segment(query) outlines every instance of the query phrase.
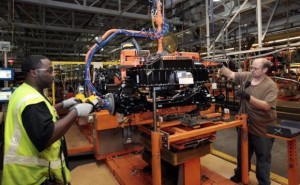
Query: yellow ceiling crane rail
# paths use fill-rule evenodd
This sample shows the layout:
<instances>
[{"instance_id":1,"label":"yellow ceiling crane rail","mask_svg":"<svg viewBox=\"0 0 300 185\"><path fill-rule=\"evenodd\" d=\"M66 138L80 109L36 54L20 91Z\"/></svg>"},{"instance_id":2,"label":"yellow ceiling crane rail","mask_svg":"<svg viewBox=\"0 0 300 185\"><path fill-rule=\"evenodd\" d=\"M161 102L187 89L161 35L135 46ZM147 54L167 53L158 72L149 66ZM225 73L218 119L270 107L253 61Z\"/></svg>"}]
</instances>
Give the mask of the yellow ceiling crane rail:
<instances>
[{"instance_id":1,"label":"yellow ceiling crane rail","mask_svg":"<svg viewBox=\"0 0 300 185\"><path fill-rule=\"evenodd\" d=\"M80 65L85 64L85 61L52 61L52 65L76 65L76 64ZM92 62L92 64L95 63L101 63L104 65L102 66L111 65L118 65L122 64L120 62L120 60L113 60L111 61L96 62Z\"/></svg>"},{"instance_id":2,"label":"yellow ceiling crane rail","mask_svg":"<svg viewBox=\"0 0 300 185\"><path fill-rule=\"evenodd\" d=\"M85 64L85 61L52 61L52 65L72 65L76 64L80 65Z\"/></svg>"},{"instance_id":3,"label":"yellow ceiling crane rail","mask_svg":"<svg viewBox=\"0 0 300 185\"><path fill-rule=\"evenodd\" d=\"M114 60L110 61L105 61L103 62L103 66L110 65L120 65L121 64L120 60Z\"/></svg>"}]
</instances>

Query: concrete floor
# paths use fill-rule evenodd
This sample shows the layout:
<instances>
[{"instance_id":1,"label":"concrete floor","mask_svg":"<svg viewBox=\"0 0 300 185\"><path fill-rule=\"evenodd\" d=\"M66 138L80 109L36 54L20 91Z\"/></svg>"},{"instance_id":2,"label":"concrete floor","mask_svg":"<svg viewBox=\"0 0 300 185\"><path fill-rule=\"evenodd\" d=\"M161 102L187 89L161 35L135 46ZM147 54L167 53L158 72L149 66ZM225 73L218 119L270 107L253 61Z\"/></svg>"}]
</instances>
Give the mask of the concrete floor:
<instances>
[{"instance_id":1,"label":"concrete floor","mask_svg":"<svg viewBox=\"0 0 300 185\"><path fill-rule=\"evenodd\" d=\"M113 175L102 161L98 162L94 162L85 164L77 167L71 171L71 175L72 181L71 180L72 185L119 185L118 181L115 179Z\"/></svg>"},{"instance_id":2,"label":"concrete floor","mask_svg":"<svg viewBox=\"0 0 300 185\"><path fill-rule=\"evenodd\" d=\"M72 185L80 185L84 184L93 185L119 185L118 181L115 178L103 162L104 161L94 162L90 161L89 163L75 167L71 172L72 176ZM201 158L201 164L205 167L209 169L226 178L231 178L233 170L236 166L234 164L215 156L216 155L209 154ZM258 184L254 173L250 171L249 178L249 185L254 185ZM273 181L272 180L271 185L281 185ZM140 184L143 185L145 184Z\"/></svg>"},{"instance_id":3,"label":"concrete floor","mask_svg":"<svg viewBox=\"0 0 300 185\"><path fill-rule=\"evenodd\" d=\"M273 173L271 177L276 178L280 177L279 178L283 180L288 177L288 165L287 160L288 162L287 155L287 142L283 140L279 139L275 139L274 145L273 146L272 153L271 172ZM237 142L236 137L237 139L237 133L235 128L231 128L231 129L224 130L219 132L217 132L217 138L216 140L213 144L213 148L223 153L233 157L235 160L237 154L236 150ZM300 156L300 137L299 139L298 137L297 142L298 161L300 161L299 154ZM252 165L255 165L255 154L252 159ZM300 173L300 165L298 165L299 171Z\"/></svg>"}]
</instances>

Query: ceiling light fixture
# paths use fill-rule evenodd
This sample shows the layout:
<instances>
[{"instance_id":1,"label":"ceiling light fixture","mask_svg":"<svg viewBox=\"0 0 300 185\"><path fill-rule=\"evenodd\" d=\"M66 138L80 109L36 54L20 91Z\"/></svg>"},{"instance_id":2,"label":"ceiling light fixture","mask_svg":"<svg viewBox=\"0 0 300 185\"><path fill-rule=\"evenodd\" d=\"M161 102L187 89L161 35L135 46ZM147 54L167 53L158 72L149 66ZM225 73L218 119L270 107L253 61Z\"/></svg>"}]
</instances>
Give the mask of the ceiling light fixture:
<instances>
[{"instance_id":1,"label":"ceiling light fixture","mask_svg":"<svg viewBox=\"0 0 300 185\"><path fill-rule=\"evenodd\" d=\"M268 44L280 42L288 41L289 39L289 41L296 40L300 39L300 36L298 36L289 38L275 40L273 41L269 41L265 43Z\"/></svg>"}]
</instances>

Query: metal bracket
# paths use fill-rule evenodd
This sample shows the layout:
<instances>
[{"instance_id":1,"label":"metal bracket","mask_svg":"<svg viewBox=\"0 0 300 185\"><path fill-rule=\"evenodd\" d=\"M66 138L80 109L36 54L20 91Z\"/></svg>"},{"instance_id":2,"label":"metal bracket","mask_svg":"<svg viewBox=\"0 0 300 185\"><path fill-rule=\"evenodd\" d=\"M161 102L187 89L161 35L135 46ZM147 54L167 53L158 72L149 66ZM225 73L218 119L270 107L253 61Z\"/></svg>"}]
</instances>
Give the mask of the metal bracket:
<instances>
[{"instance_id":1,"label":"metal bracket","mask_svg":"<svg viewBox=\"0 0 300 185\"><path fill-rule=\"evenodd\" d=\"M170 134L164 131L160 130L160 132L162 135L162 141L161 139L162 143L162 148L169 150L170 148L169 141L168 143L168 138Z\"/></svg>"}]
</instances>

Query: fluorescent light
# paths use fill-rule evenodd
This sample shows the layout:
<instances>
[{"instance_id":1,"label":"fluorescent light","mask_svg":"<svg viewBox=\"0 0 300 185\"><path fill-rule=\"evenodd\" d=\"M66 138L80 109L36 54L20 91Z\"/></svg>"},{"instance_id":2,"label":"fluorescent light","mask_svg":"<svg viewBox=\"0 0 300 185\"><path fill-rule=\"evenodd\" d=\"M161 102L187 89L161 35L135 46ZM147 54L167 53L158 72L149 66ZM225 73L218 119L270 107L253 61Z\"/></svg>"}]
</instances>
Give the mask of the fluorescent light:
<instances>
[{"instance_id":1,"label":"fluorescent light","mask_svg":"<svg viewBox=\"0 0 300 185\"><path fill-rule=\"evenodd\" d=\"M184 34L181 33L177 34L177 37L183 37L183 35Z\"/></svg>"},{"instance_id":2,"label":"fluorescent light","mask_svg":"<svg viewBox=\"0 0 300 185\"><path fill-rule=\"evenodd\" d=\"M262 43L264 44L268 44L277 43L284 42L290 40L288 41L296 40L300 39L300 36L298 36L289 38L275 40L266 42ZM253 44L251 48L252 49L253 49L258 46L257 42L256 44Z\"/></svg>"},{"instance_id":3,"label":"fluorescent light","mask_svg":"<svg viewBox=\"0 0 300 185\"><path fill-rule=\"evenodd\" d=\"M290 40L295 40L300 39L300 36L296 36L298 37L294 37L282 39L272 41L266 42L268 44L269 42L269 44L278 42L282 42Z\"/></svg>"}]
</instances>

